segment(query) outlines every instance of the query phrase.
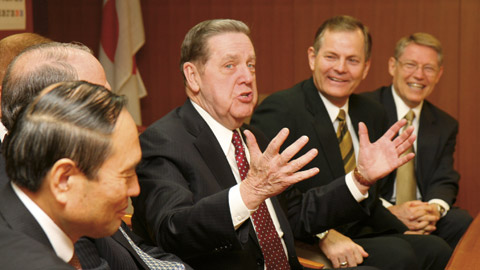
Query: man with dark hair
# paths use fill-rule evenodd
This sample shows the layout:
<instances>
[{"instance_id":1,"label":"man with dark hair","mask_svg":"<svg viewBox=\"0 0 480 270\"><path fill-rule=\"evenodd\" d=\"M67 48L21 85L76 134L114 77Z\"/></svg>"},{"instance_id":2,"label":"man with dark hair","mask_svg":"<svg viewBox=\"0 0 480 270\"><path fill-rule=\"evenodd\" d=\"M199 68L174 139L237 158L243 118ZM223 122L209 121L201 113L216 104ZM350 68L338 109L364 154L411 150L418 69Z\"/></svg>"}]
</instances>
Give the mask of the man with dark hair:
<instances>
[{"instance_id":1,"label":"man with dark hair","mask_svg":"<svg viewBox=\"0 0 480 270\"><path fill-rule=\"evenodd\" d=\"M399 40L396 45L393 56L389 59L388 67L393 79L392 85L383 87L365 95L373 98L383 104L386 109L390 124L404 117L411 111L412 123L419 138L413 146L416 158L398 169L382 187L381 193L384 206L404 223L412 233L438 235L444 239L454 248L472 221L472 217L466 211L453 206L458 192L459 173L454 169L454 154L458 129L458 121L425 99L432 93L443 72L443 50L440 41L432 35L427 33L414 33ZM410 169L411 175L404 174Z\"/></svg>"},{"instance_id":2,"label":"man with dark hair","mask_svg":"<svg viewBox=\"0 0 480 270\"><path fill-rule=\"evenodd\" d=\"M2 101L3 119L9 131L13 130L19 116L38 94L43 87L57 82L82 79L104 86L109 87L102 67L87 47L77 44L49 43L28 48L15 59L9 67L4 80ZM164 253L160 248L145 245L139 237L130 232L129 228L122 222L122 226L116 228L113 232L109 231L97 232L92 228L87 236L97 234L114 235L96 239L83 237L75 243L75 249L83 269L149 269L165 262L154 258L170 261L180 261L173 255ZM102 151L102 141L108 145L108 136L93 136L93 131L79 137L83 142L65 142L71 147L64 151L52 147L48 148L46 143L38 143L38 147L43 146L45 151L49 153L47 158L40 159L35 161L40 162L36 171L27 170L21 171L21 167L7 160L7 170L13 182L22 175L29 173L29 178L25 176L21 179L34 179L33 174L43 175L42 171L51 171L52 163L71 150L75 155L69 157L87 178L91 178L96 175L105 158L109 155L109 151ZM88 215L96 215L98 221L107 220L123 215L123 209L114 210L89 207L87 201L77 197L77 204L83 203L85 207L77 207L78 217L86 219ZM15 224L15 220L25 218L32 222L30 211L16 212L2 203L0 207L0 213L8 223L10 228L25 233L25 228L19 224ZM52 239L37 230L35 235L26 234L50 249L54 248L55 253L66 261L65 255L70 255L57 250L58 246L57 238ZM135 173L126 170L119 173L115 170L109 170L114 176L123 178L134 177ZM43 185L38 186L37 182L24 182L24 187L33 192L38 188L43 189ZM87 115L77 110L71 110L74 116L85 120ZM55 146L59 146L66 137L59 136L55 141ZM172 269L190 269L187 265L180 263L172 263L180 267ZM11 193L10 183L1 191L7 194ZM50 128L42 132L51 135L46 139L54 137L48 132L59 132ZM22 154L22 151L13 151L10 155ZM99 223L93 223L89 225L101 227ZM0 200L10 200L5 195ZM128 196L134 195L139 192L132 192ZM92 209L99 209L96 214ZM98 130L106 127L98 126ZM94 207L102 207L101 203ZM127 151L135 150L130 147ZM88 149L90 154L85 156ZM117 207L124 207L123 203ZM92 143L97 140L97 144Z\"/></svg>"},{"instance_id":3,"label":"man with dark hair","mask_svg":"<svg viewBox=\"0 0 480 270\"><path fill-rule=\"evenodd\" d=\"M256 130L243 125L243 121L250 116L257 101L255 66L256 58L248 27L242 21L219 19L200 22L187 33L181 48L181 71L183 75L188 101L149 127L139 136L143 153L142 161L137 170L142 191L138 198L132 198L135 211L132 219L134 231L152 243L160 244L168 251L176 254L197 269L301 269L295 253L292 233L280 203L275 196L292 184L319 173L317 168L299 171L303 166L312 160L317 153L314 149L306 150L297 159L291 159L309 140L304 136L291 143L282 153L278 151L290 131L282 129L269 145L263 136ZM415 138L411 136L412 128L405 132L399 140L392 140L393 136L406 121L399 121L384 137L374 144L369 143L366 127L361 126L362 158L363 166L358 172L354 185L358 185L359 192L366 193L372 183L413 157L413 153L402 158L398 157ZM309 200L323 210L315 213L301 212L308 219L316 219L319 227L333 226L366 214L362 206L350 196L350 190L345 184L329 186L331 191L311 190L318 195L298 200L299 205ZM367 166L367 161L379 156L384 163ZM337 210L347 215L331 214Z\"/></svg>"},{"instance_id":4,"label":"man with dark hair","mask_svg":"<svg viewBox=\"0 0 480 270\"><path fill-rule=\"evenodd\" d=\"M81 82L55 85L47 89L25 109L22 115L17 117L16 121L6 137L4 145L8 176L12 179L12 183L2 190L0 211L2 223L14 230L22 232L52 248L63 261L68 262L74 257L73 245L82 235L97 238L111 235L118 230L123 212L127 206L129 196L135 196L140 192L134 169L141 155L136 136L133 120L123 108L124 100L102 87ZM30 231L22 231L21 226L30 226ZM95 164L85 164L92 159Z\"/></svg>"},{"instance_id":5,"label":"man with dark hair","mask_svg":"<svg viewBox=\"0 0 480 270\"><path fill-rule=\"evenodd\" d=\"M292 227L313 225L299 216L295 205L291 205L289 198L298 191L305 194L321 187L325 188L338 181L346 181L338 178L346 174L347 183L351 181L349 175L354 175L365 165L361 163L362 147L362 130L358 128L361 122L366 123L371 139L378 140L387 127L382 106L376 103L353 93L363 79L367 76L370 65L371 39L368 28L359 21L349 16L335 16L325 21L316 32L313 46L308 48L307 55L312 73L312 77L286 90L270 95L259 106L252 117L251 124L258 128L271 138L282 128L287 127L291 132L290 142L300 135L307 135L310 139L306 148L318 148L319 155L305 167L308 168L317 167L321 170L317 175L299 183L283 194L289 203L287 207ZM332 263L334 267L365 265L375 266L381 269L439 269L445 266L452 251L442 239L432 236L412 236L403 234L407 229L398 219L383 207L376 193L376 187L370 190L368 198L364 203L371 213L342 226L330 227L328 231L311 230L302 232L294 230L298 239L316 243ZM314 206L307 205L301 210L308 211ZM372 163L381 161L370 159ZM302 149L298 155L304 154Z\"/></svg>"}]
</instances>

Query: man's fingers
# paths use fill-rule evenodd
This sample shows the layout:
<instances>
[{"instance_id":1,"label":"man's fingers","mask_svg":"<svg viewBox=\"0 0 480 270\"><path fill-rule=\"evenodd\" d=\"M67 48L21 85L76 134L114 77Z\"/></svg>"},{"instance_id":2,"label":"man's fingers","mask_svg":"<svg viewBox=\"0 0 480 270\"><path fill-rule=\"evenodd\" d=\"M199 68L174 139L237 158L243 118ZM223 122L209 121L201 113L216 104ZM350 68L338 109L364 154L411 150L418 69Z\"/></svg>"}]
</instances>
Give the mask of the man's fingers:
<instances>
[{"instance_id":1,"label":"man's fingers","mask_svg":"<svg viewBox=\"0 0 480 270\"><path fill-rule=\"evenodd\" d=\"M361 148L369 144L370 144L370 142L368 134L368 130L366 126L363 122L359 122L358 126L359 128L358 135L359 133L359 144L360 148Z\"/></svg>"},{"instance_id":2,"label":"man's fingers","mask_svg":"<svg viewBox=\"0 0 480 270\"><path fill-rule=\"evenodd\" d=\"M306 145L309 139L307 136L301 136L300 138L296 140L293 144L289 145L281 154L281 158L283 162L283 163L287 163L294 156ZM297 170L301 168L302 166L297 169ZM304 164L304 165L308 163L308 162ZM313 159L314 155L312 158Z\"/></svg>"},{"instance_id":3,"label":"man's fingers","mask_svg":"<svg viewBox=\"0 0 480 270\"><path fill-rule=\"evenodd\" d=\"M273 138L264 152L264 154L267 158L271 158L278 154L280 150L281 145L283 144L288 136L289 132L289 128L282 128L277 135Z\"/></svg>"},{"instance_id":4,"label":"man's fingers","mask_svg":"<svg viewBox=\"0 0 480 270\"><path fill-rule=\"evenodd\" d=\"M412 230L422 230L429 225L429 222L427 221L420 221L422 222L416 222L414 225L414 229Z\"/></svg>"},{"instance_id":5,"label":"man's fingers","mask_svg":"<svg viewBox=\"0 0 480 270\"><path fill-rule=\"evenodd\" d=\"M316 157L318 153L318 149L310 149L308 152L301 156L289 162L287 168L286 166L287 171L294 172L298 171L310 162Z\"/></svg>"},{"instance_id":6,"label":"man's fingers","mask_svg":"<svg viewBox=\"0 0 480 270\"><path fill-rule=\"evenodd\" d=\"M397 168L411 160L415 157L415 154L413 153L407 153L409 154L399 157L398 160L399 164L398 164Z\"/></svg>"},{"instance_id":7,"label":"man's fingers","mask_svg":"<svg viewBox=\"0 0 480 270\"><path fill-rule=\"evenodd\" d=\"M412 133L414 129L413 127L409 127L408 129L404 131L401 135L394 139L394 141L393 141L398 153L401 154L412 146L416 138L416 135Z\"/></svg>"},{"instance_id":8,"label":"man's fingers","mask_svg":"<svg viewBox=\"0 0 480 270\"><path fill-rule=\"evenodd\" d=\"M405 231L404 234L419 235L421 235L425 232L422 230L418 231Z\"/></svg>"},{"instance_id":9,"label":"man's fingers","mask_svg":"<svg viewBox=\"0 0 480 270\"><path fill-rule=\"evenodd\" d=\"M316 168L312 168L307 170L301 171L299 171L287 177L283 178L283 181L287 182L288 185L291 185L301 181L312 177L318 173L320 169Z\"/></svg>"},{"instance_id":10,"label":"man's fingers","mask_svg":"<svg viewBox=\"0 0 480 270\"><path fill-rule=\"evenodd\" d=\"M243 132L246 138L246 142L248 150L249 150L251 158L262 154L259 148L255 137L252 132L248 130L244 130L244 132Z\"/></svg>"},{"instance_id":11,"label":"man's fingers","mask_svg":"<svg viewBox=\"0 0 480 270\"><path fill-rule=\"evenodd\" d=\"M407 122L405 119L401 119L391 126L383 136L384 137L391 141L398 133L399 131Z\"/></svg>"}]
</instances>

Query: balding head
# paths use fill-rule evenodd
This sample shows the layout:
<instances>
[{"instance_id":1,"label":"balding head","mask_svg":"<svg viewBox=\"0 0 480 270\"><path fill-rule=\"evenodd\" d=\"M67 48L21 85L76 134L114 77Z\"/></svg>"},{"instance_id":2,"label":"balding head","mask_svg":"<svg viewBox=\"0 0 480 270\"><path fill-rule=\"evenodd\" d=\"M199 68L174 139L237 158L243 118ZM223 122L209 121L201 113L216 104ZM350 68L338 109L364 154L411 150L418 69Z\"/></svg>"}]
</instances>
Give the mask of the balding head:
<instances>
[{"instance_id":1,"label":"balding head","mask_svg":"<svg viewBox=\"0 0 480 270\"><path fill-rule=\"evenodd\" d=\"M83 80L110 88L106 80L106 76L102 67L89 48L83 45L77 44L52 42L31 47L27 49L14 59L6 72L3 84L2 105L2 122L8 131L11 129L19 113L43 88L54 83L66 81Z\"/></svg>"},{"instance_id":2,"label":"balding head","mask_svg":"<svg viewBox=\"0 0 480 270\"><path fill-rule=\"evenodd\" d=\"M8 36L0 40L0 50L1 54L0 61L0 83L2 82L7 68L11 61L21 52L27 48L34 45L52 42L52 40L34 33L21 33Z\"/></svg>"},{"instance_id":3,"label":"balding head","mask_svg":"<svg viewBox=\"0 0 480 270\"><path fill-rule=\"evenodd\" d=\"M52 40L34 33L21 33L8 36L0 40L0 96L1 99L1 83L4 77L8 66L14 58L24 50L29 47L39 44L47 43L52 41ZM1 116L1 110L0 112L0 118Z\"/></svg>"}]
</instances>

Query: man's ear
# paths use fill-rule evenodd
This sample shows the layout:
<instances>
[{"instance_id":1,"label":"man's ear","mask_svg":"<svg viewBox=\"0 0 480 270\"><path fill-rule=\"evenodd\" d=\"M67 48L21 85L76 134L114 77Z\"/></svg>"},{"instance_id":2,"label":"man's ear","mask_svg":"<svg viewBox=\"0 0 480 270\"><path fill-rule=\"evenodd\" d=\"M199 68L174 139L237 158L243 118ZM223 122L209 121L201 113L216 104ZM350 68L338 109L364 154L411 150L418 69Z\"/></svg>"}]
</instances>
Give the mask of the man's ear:
<instances>
[{"instance_id":1,"label":"man's ear","mask_svg":"<svg viewBox=\"0 0 480 270\"><path fill-rule=\"evenodd\" d=\"M67 158L64 158L59 160L53 165L48 174L49 180L49 187L53 195L57 201L63 204L66 204L68 197L68 193L72 188L75 182L74 179L84 175L84 174L80 171L73 160Z\"/></svg>"},{"instance_id":2,"label":"man's ear","mask_svg":"<svg viewBox=\"0 0 480 270\"><path fill-rule=\"evenodd\" d=\"M362 80L363 80L367 77L371 64L371 59L367 60L365 64L365 68L362 75Z\"/></svg>"},{"instance_id":3,"label":"man's ear","mask_svg":"<svg viewBox=\"0 0 480 270\"><path fill-rule=\"evenodd\" d=\"M313 46L312 46L307 49L307 54L309 65L311 70L314 71L315 67L315 65L316 55L315 50Z\"/></svg>"},{"instance_id":4,"label":"man's ear","mask_svg":"<svg viewBox=\"0 0 480 270\"><path fill-rule=\"evenodd\" d=\"M199 92L201 83L199 70L195 64L191 62L185 62L183 66L183 69L184 75L186 79L186 84L191 91L195 93Z\"/></svg>"},{"instance_id":5,"label":"man's ear","mask_svg":"<svg viewBox=\"0 0 480 270\"><path fill-rule=\"evenodd\" d=\"M388 62L388 66L389 74L393 77L395 75L395 71L397 67L396 64L397 64L397 60L393 57L390 57Z\"/></svg>"}]
</instances>

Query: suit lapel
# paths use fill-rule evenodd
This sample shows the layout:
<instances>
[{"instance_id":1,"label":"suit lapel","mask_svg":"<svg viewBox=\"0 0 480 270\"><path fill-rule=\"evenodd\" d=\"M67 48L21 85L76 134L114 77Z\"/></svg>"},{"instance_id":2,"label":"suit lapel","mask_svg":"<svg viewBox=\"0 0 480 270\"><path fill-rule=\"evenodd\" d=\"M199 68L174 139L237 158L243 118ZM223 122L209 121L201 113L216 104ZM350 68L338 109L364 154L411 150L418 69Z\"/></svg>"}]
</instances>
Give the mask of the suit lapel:
<instances>
[{"instance_id":1,"label":"suit lapel","mask_svg":"<svg viewBox=\"0 0 480 270\"><path fill-rule=\"evenodd\" d=\"M230 168L230 166L221 147L212 131L207 124L195 109L188 99L182 108L181 118L184 123L184 125L191 134L196 138L194 142L195 147L197 148L204 161L222 189L226 189L231 187L237 183Z\"/></svg>"},{"instance_id":2,"label":"suit lapel","mask_svg":"<svg viewBox=\"0 0 480 270\"><path fill-rule=\"evenodd\" d=\"M117 230L115 234L110 237L113 239L127 250L134 259L136 263L142 265L143 269L149 269L149 268L134 249L132 246L121 232L120 230ZM130 231L129 227L124 226L123 222L122 221L122 226L124 230L128 235Z\"/></svg>"},{"instance_id":3,"label":"suit lapel","mask_svg":"<svg viewBox=\"0 0 480 270\"><path fill-rule=\"evenodd\" d=\"M435 152L438 144L438 140L440 139L439 134L443 134L441 128L436 124L437 120L431 109L430 104L426 100L423 105L420 118L418 135L417 142L417 154L416 159L417 165L416 167L417 183L423 195L423 193L421 184L424 177L424 175L428 172L422 171L422 168L428 168L428 164L434 163L433 159L437 156ZM429 153L426 155L422 155L422 153Z\"/></svg>"},{"instance_id":4,"label":"suit lapel","mask_svg":"<svg viewBox=\"0 0 480 270\"><path fill-rule=\"evenodd\" d=\"M306 100L305 99L306 109L312 114L313 120L313 125L317 136L317 140L321 146L319 150L319 155L322 154L327 162L330 169L335 177L338 177L345 174L342 159L337 140L334 128L324 104L320 97L312 79L310 79L302 89L304 92Z\"/></svg>"},{"instance_id":5,"label":"suit lapel","mask_svg":"<svg viewBox=\"0 0 480 270\"><path fill-rule=\"evenodd\" d=\"M389 126L393 125L396 121L397 117L396 107L391 90L391 86L389 87L383 87L381 91L381 102L384 106L385 110L386 110L389 121Z\"/></svg>"},{"instance_id":6,"label":"suit lapel","mask_svg":"<svg viewBox=\"0 0 480 270\"><path fill-rule=\"evenodd\" d=\"M387 113L389 124L389 126L393 125L396 121L397 117L396 106L393 97L391 89L391 86L387 87L382 87L381 91L380 92L380 101L383 105ZM393 177L390 181L386 181L385 184L385 189L388 190L388 200L393 194L394 184L395 182ZM396 170L392 173L396 175Z\"/></svg>"},{"instance_id":7,"label":"suit lapel","mask_svg":"<svg viewBox=\"0 0 480 270\"><path fill-rule=\"evenodd\" d=\"M357 139L359 139L358 130L358 126L359 122L363 122L367 126L369 137L372 141L376 137L375 134L375 122L374 124L375 119L364 110L363 111L363 106L358 99L359 96L355 94L352 94L349 99L349 116L351 120ZM376 117L378 116L373 116Z\"/></svg>"},{"instance_id":8,"label":"suit lapel","mask_svg":"<svg viewBox=\"0 0 480 270\"><path fill-rule=\"evenodd\" d=\"M8 183L8 178L6 174L6 168L5 161L4 157L2 153L2 143L0 140L0 189L4 184Z\"/></svg>"},{"instance_id":9,"label":"suit lapel","mask_svg":"<svg viewBox=\"0 0 480 270\"><path fill-rule=\"evenodd\" d=\"M48 247L53 250L53 248L48 238L45 233L41 227L32 215L20 200L13 190L10 184L5 184L1 189L0 194L1 198L0 207L0 212L5 220L13 230L20 232L27 235Z\"/></svg>"},{"instance_id":10,"label":"suit lapel","mask_svg":"<svg viewBox=\"0 0 480 270\"><path fill-rule=\"evenodd\" d=\"M194 142L195 147L197 148L205 163L208 167L210 171L214 176L217 182L222 189L228 189L237 184L229 164L222 149L215 136L207 124L195 109L189 100L182 106L181 120L184 121L184 125L191 134L196 138ZM258 252L261 252L256 235L251 222L245 222L242 226L246 226L247 231L250 238L257 243ZM240 233L239 237L242 238L242 236L247 237L247 234Z\"/></svg>"}]
</instances>

